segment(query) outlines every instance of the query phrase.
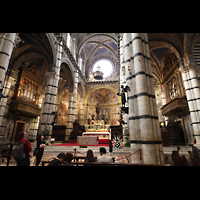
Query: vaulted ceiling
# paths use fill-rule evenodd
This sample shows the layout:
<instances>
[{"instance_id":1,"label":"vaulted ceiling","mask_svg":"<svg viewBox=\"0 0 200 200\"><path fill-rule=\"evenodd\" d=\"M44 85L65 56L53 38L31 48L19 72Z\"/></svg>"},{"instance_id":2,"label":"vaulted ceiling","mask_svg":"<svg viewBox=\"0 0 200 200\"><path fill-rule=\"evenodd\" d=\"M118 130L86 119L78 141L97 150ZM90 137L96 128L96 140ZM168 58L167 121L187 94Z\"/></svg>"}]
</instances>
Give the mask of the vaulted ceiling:
<instances>
[{"instance_id":1,"label":"vaulted ceiling","mask_svg":"<svg viewBox=\"0 0 200 200\"><path fill-rule=\"evenodd\" d=\"M175 54L177 61L185 56L185 52L189 52L194 55L194 61L197 62L197 68L200 69L200 52L199 48L200 40L200 35L197 33L148 33L149 46L150 50L151 63L153 68L153 74L155 78L155 82L162 82L162 75L164 67L164 60L166 56L173 52ZM118 54L117 41L118 33L75 33L74 37L77 43L77 53L83 58L85 65L85 72L86 78L93 65L96 60L103 58L107 58L113 61L118 65Z\"/></svg>"},{"instance_id":2,"label":"vaulted ceiling","mask_svg":"<svg viewBox=\"0 0 200 200\"><path fill-rule=\"evenodd\" d=\"M163 76L163 68L165 67L164 64L164 59L168 54L173 52L176 56L177 60L179 60L184 54L184 46L183 48L184 40L184 33L148 33L149 46L150 50L151 63L153 67L154 83L156 83L158 84L162 82Z\"/></svg>"},{"instance_id":3,"label":"vaulted ceiling","mask_svg":"<svg viewBox=\"0 0 200 200\"><path fill-rule=\"evenodd\" d=\"M117 44L117 34L115 33L78 33L76 36L77 42L77 46L78 52L81 56L85 63L85 69L86 79L94 63L97 60L104 59L104 58L109 60L112 61L116 68L117 64L118 57Z\"/></svg>"}]
</instances>

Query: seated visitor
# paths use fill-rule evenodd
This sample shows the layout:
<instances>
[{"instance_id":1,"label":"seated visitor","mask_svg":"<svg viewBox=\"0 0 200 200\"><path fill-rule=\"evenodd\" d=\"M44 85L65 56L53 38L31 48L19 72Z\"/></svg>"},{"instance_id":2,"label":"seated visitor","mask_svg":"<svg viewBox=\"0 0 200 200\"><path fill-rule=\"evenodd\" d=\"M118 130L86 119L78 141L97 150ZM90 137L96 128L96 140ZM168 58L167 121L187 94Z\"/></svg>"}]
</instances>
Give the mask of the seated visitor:
<instances>
[{"instance_id":1,"label":"seated visitor","mask_svg":"<svg viewBox=\"0 0 200 200\"><path fill-rule=\"evenodd\" d=\"M50 162L48 166L62 166L63 162L64 162L63 158L65 154L63 152L59 154L58 154L57 158L55 158Z\"/></svg>"},{"instance_id":2,"label":"seated visitor","mask_svg":"<svg viewBox=\"0 0 200 200\"><path fill-rule=\"evenodd\" d=\"M106 149L103 147L101 147L100 150L100 156L97 157L97 162L109 162L109 163L113 162L112 158L109 156L104 155L106 154Z\"/></svg>"},{"instance_id":3,"label":"seated visitor","mask_svg":"<svg viewBox=\"0 0 200 200\"><path fill-rule=\"evenodd\" d=\"M66 153L63 158L64 162L63 166L74 166L74 164L70 162L74 159L74 158L72 154L70 153Z\"/></svg>"},{"instance_id":4,"label":"seated visitor","mask_svg":"<svg viewBox=\"0 0 200 200\"><path fill-rule=\"evenodd\" d=\"M95 162L96 160L94 157L93 152L90 148L87 152L87 155L84 161L85 162Z\"/></svg>"}]
</instances>

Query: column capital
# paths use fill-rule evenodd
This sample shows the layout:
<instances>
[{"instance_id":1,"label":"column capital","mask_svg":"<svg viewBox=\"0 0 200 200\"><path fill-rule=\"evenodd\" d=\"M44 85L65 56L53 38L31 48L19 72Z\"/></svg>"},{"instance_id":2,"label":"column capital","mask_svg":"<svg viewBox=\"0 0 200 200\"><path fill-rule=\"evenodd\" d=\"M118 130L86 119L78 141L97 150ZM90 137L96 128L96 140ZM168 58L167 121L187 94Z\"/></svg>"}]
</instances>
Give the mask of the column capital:
<instances>
[{"instance_id":1,"label":"column capital","mask_svg":"<svg viewBox=\"0 0 200 200\"><path fill-rule=\"evenodd\" d=\"M0 38L4 38L2 39L7 40L13 43L12 49L15 48L18 43L22 41L18 35L18 33L8 33L10 34L6 33L0 33Z\"/></svg>"},{"instance_id":2,"label":"column capital","mask_svg":"<svg viewBox=\"0 0 200 200\"><path fill-rule=\"evenodd\" d=\"M15 48L18 43L22 41L20 37L19 38L18 33L16 33L15 38L13 44L13 48Z\"/></svg>"},{"instance_id":3,"label":"column capital","mask_svg":"<svg viewBox=\"0 0 200 200\"><path fill-rule=\"evenodd\" d=\"M179 71L182 73L188 72L188 71L192 70L196 70L196 67L197 65L194 61L193 63L185 64L187 65L182 65L179 67Z\"/></svg>"},{"instance_id":4,"label":"column capital","mask_svg":"<svg viewBox=\"0 0 200 200\"><path fill-rule=\"evenodd\" d=\"M59 80L60 76L55 73L57 72L46 72L44 76L44 79L48 80L48 79L52 77L53 78Z\"/></svg>"}]
</instances>

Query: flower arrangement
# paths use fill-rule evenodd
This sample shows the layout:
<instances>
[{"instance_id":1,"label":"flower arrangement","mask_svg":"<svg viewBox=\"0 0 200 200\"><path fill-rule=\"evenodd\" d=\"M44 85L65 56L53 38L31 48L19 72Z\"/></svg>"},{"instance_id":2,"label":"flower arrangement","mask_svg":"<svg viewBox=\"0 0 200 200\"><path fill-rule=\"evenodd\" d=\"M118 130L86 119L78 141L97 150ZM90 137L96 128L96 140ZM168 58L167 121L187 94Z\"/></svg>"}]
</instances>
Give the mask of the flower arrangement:
<instances>
[{"instance_id":1,"label":"flower arrangement","mask_svg":"<svg viewBox=\"0 0 200 200\"><path fill-rule=\"evenodd\" d=\"M112 144L114 148L119 149L122 147L123 147L122 139L119 138L121 137L115 136L112 141Z\"/></svg>"}]
</instances>

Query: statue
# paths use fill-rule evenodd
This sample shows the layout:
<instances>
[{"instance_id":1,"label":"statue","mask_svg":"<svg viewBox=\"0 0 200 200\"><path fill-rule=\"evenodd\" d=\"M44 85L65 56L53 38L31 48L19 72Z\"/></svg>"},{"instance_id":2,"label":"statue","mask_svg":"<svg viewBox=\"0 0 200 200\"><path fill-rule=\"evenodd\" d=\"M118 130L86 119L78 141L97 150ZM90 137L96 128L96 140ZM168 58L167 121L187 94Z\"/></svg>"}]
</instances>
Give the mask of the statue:
<instances>
[{"instance_id":1,"label":"statue","mask_svg":"<svg viewBox=\"0 0 200 200\"><path fill-rule=\"evenodd\" d=\"M121 98L122 107L125 107L126 99L125 92L130 91L130 89L127 85L124 89L124 87L125 86L121 85L121 94L119 93L117 93L117 95L122 97Z\"/></svg>"},{"instance_id":2,"label":"statue","mask_svg":"<svg viewBox=\"0 0 200 200\"><path fill-rule=\"evenodd\" d=\"M96 108L97 120L101 120L100 119L99 115L101 108L99 105L99 104L98 102Z\"/></svg>"}]
</instances>

